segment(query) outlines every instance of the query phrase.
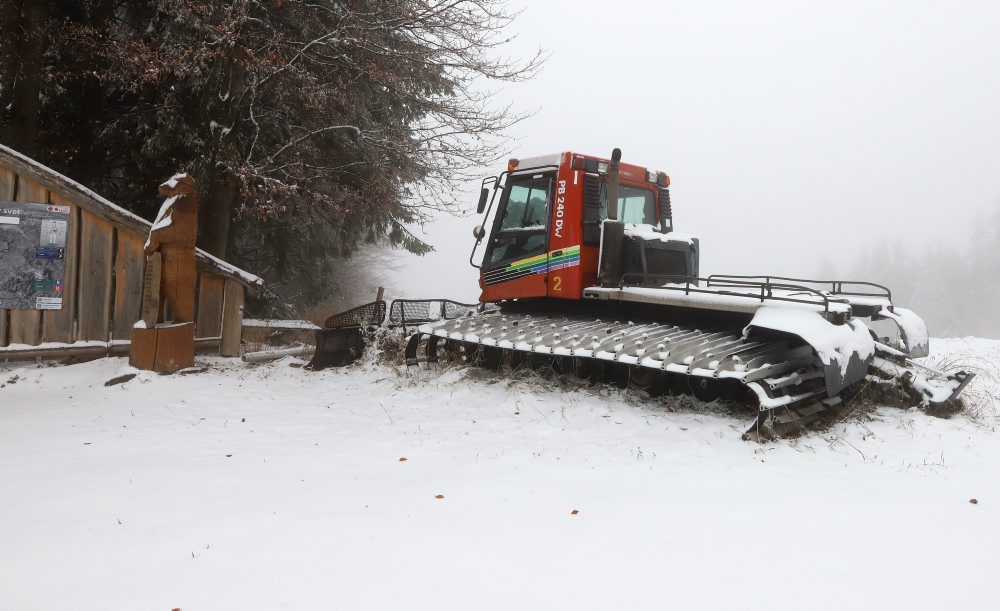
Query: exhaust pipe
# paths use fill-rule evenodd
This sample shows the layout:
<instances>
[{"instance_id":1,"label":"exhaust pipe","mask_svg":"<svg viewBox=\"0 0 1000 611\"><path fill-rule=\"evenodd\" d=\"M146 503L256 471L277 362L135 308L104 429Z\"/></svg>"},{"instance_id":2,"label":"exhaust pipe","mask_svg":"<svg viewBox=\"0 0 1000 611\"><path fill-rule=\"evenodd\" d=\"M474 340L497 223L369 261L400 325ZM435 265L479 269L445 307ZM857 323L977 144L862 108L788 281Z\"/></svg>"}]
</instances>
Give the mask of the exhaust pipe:
<instances>
[{"instance_id":1,"label":"exhaust pipe","mask_svg":"<svg viewBox=\"0 0 1000 611\"><path fill-rule=\"evenodd\" d=\"M618 218L619 214L618 205L619 175L621 153L620 149L615 148L612 153L607 183L608 205L608 218L601 223L601 244L599 256L598 275L600 284L605 287L613 287L619 285L622 278L622 251L624 240L624 225Z\"/></svg>"},{"instance_id":2,"label":"exhaust pipe","mask_svg":"<svg viewBox=\"0 0 1000 611\"><path fill-rule=\"evenodd\" d=\"M622 154L620 148L614 148L612 153L607 186L608 200L608 219L613 220L618 220L618 194L619 180L620 160Z\"/></svg>"}]
</instances>

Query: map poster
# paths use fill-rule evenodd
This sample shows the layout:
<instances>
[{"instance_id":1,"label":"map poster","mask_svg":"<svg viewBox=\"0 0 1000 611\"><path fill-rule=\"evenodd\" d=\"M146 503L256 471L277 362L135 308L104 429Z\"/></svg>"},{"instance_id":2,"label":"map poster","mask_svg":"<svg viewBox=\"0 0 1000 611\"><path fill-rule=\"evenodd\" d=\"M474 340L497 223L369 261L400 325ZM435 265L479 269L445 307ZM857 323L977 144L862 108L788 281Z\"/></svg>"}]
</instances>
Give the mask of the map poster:
<instances>
[{"instance_id":1,"label":"map poster","mask_svg":"<svg viewBox=\"0 0 1000 611\"><path fill-rule=\"evenodd\" d=\"M37 309L59 310L62 306L67 236L70 216L70 206L8 202L0 201L0 309L28 310Z\"/></svg>"}]
</instances>

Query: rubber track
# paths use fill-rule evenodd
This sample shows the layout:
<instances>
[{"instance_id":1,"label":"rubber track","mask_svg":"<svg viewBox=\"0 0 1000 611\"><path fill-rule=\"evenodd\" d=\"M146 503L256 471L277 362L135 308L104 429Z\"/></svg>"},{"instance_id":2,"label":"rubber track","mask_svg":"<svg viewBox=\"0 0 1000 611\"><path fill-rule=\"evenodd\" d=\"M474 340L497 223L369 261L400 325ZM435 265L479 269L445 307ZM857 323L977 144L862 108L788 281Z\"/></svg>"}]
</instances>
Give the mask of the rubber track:
<instances>
[{"instance_id":1,"label":"rubber track","mask_svg":"<svg viewBox=\"0 0 1000 611\"><path fill-rule=\"evenodd\" d=\"M485 346L522 352L617 363L689 376L693 379L736 380L746 385L756 398L757 408L769 416L777 409L787 412L826 398L827 394L822 379L822 366L809 345L791 345L788 340L746 341L738 331L704 330L676 325L653 323L610 322L597 319L503 313L491 313L422 325L411 339L407 352L408 362L417 362L417 343L426 343L427 337L442 338L470 346ZM437 341L434 341L429 357L435 358ZM786 414L786 420L796 420Z\"/></svg>"}]
</instances>

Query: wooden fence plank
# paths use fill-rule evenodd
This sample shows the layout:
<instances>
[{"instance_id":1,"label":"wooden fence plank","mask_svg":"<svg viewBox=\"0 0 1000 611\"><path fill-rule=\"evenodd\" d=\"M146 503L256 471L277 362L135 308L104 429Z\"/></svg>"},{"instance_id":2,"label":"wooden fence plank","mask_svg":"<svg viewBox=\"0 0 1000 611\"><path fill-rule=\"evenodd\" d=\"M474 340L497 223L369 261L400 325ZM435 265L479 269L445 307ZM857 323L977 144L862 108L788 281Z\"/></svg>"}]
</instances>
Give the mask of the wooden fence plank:
<instances>
[{"instance_id":1,"label":"wooden fence plank","mask_svg":"<svg viewBox=\"0 0 1000 611\"><path fill-rule=\"evenodd\" d=\"M0 347L7 346L7 326L8 310L0 310Z\"/></svg>"},{"instance_id":2,"label":"wooden fence plank","mask_svg":"<svg viewBox=\"0 0 1000 611\"><path fill-rule=\"evenodd\" d=\"M117 250L115 262L115 291L112 334L112 339L125 340L130 338L134 324L141 317L144 264L145 259L143 239L134 233L119 229L117 233Z\"/></svg>"},{"instance_id":3,"label":"wooden fence plank","mask_svg":"<svg viewBox=\"0 0 1000 611\"><path fill-rule=\"evenodd\" d=\"M15 343L33 345L41 344L41 312L37 310L9 310L9 343ZM43 204L48 203L48 193L43 185L28 178L18 177L16 201L23 203L38 203Z\"/></svg>"},{"instance_id":4,"label":"wooden fence plank","mask_svg":"<svg viewBox=\"0 0 1000 611\"><path fill-rule=\"evenodd\" d=\"M0 167L0 201L10 201L14 200L16 181L16 176L14 172L6 168Z\"/></svg>"},{"instance_id":5,"label":"wooden fence plank","mask_svg":"<svg viewBox=\"0 0 1000 611\"><path fill-rule=\"evenodd\" d=\"M225 279L219 276L214 276L202 273L200 277L200 281L197 318L197 332L196 337L201 338L219 337L222 332L222 313Z\"/></svg>"},{"instance_id":6,"label":"wooden fence plank","mask_svg":"<svg viewBox=\"0 0 1000 611\"><path fill-rule=\"evenodd\" d=\"M42 319L42 341L72 343L74 339L74 326L77 299L78 239L80 225L79 214L79 208L63 197L55 193L50 193L50 199L53 204L72 206L67 233L62 291L63 302L61 310L51 310L43 312Z\"/></svg>"},{"instance_id":7,"label":"wooden fence plank","mask_svg":"<svg viewBox=\"0 0 1000 611\"><path fill-rule=\"evenodd\" d=\"M225 283L222 328L222 339L220 347L220 356L240 356L240 343L242 328L242 308L244 300L244 286L230 279L226 279Z\"/></svg>"},{"instance_id":8,"label":"wooden fence plank","mask_svg":"<svg viewBox=\"0 0 1000 611\"><path fill-rule=\"evenodd\" d=\"M111 307L114 233L114 228L110 223L81 209L79 288L78 316L79 324L78 340L88 340L107 341L109 336Z\"/></svg>"}]
</instances>

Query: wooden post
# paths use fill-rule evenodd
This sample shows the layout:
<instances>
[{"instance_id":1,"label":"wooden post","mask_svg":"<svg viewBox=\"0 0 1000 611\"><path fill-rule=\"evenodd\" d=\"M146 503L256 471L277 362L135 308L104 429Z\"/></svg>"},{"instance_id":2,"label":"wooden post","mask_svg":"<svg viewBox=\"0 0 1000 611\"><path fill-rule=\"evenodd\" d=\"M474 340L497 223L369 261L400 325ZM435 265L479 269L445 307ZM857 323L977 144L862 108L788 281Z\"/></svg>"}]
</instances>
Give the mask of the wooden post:
<instances>
[{"instance_id":1,"label":"wooden post","mask_svg":"<svg viewBox=\"0 0 1000 611\"><path fill-rule=\"evenodd\" d=\"M240 344L242 329L242 319L241 310L244 304L244 295L243 286L233 280L227 279L225 283L222 328L220 351L220 356L240 356Z\"/></svg>"},{"instance_id":2,"label":"wooden post","mask_svg":"<svg viewBox=\"0 0 1000 611\"><path fill-rule=\"evenodd\" d=\"M195 251L197 227L198 198L196 184L189 176L183 174L175 176L160 186L159 193L166 198L152 227L145 248L147 262L140 321L136 322L132 332L130 362L135 367L165 373L171 373L193 365L195 350L195 290L197 278Z\"/></svg>"}]
</instances>

